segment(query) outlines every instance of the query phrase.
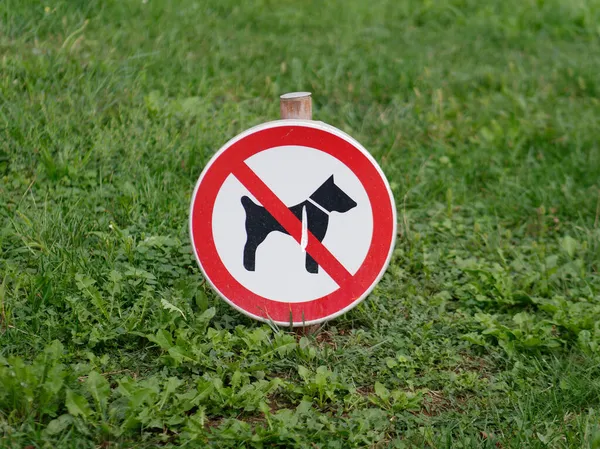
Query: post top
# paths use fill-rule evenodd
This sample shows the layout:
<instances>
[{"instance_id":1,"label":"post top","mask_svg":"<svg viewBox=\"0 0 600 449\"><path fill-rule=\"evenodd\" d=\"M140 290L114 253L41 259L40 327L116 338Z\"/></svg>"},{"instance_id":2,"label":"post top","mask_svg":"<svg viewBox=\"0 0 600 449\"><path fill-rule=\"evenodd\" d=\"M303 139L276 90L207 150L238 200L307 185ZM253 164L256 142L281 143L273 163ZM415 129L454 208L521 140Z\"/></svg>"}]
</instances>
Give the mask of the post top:
<instances>
[{"instance_id":1,"label":"post top","mask_svg":"<svg viewBox=\"0 0 600 449\"><path fill-rule=\"evenodd\" d=\"M310 97L312 93L308 92L290 92L292 93L287 93L280 96L280 99L285 100L289 100L306 97Z\"/></svg>"}]
</instances>

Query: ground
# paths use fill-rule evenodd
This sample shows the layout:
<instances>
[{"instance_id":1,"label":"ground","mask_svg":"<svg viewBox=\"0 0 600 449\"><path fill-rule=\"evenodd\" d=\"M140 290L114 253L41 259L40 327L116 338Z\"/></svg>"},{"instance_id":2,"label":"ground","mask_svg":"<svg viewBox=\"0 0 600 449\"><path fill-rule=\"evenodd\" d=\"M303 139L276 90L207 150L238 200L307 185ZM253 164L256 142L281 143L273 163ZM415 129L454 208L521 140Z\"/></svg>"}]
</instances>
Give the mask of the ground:
<instances>
[{"instance_id":1,"label":"ground","mask_svg":"<svg viewBox=\"0 0 600 449\"><path fill-rule=\"evenodd\" d=\"M2 448L235 447L275 447L334 448L359 447L490 448L600 447L600 81L600 2L579 0L327 1L142 0L70 1L3 0L0 5L0 442ZM390 180L398 211L398 239L390 267L375 291L355 309L323 326L315 336L302 336L245 318L216 297L204 281L191 253L187 222L193 186L208 159L224 142L250 126L278 118L278 94L300 90L314 92L314 117L350 133L373 154Z\"/></svg>"}]
</instances>

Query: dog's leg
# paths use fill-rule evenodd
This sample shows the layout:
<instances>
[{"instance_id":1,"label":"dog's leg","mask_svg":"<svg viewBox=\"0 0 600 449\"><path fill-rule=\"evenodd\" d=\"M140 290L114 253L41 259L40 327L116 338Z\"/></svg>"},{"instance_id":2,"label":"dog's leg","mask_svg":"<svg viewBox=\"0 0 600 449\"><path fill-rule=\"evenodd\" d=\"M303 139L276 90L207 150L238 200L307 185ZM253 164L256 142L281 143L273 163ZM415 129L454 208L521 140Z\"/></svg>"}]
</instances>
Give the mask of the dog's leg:
<instances>
[{"instance_id":1,"label":"dog's leg","mask_svg":"<svg viewBox=\"0 0 600 449\"><path fill-rule=\"evenodd\" d=\"M307 208L307 213L308 229L316 239L321 243L324 238L327 231L329 218L327 214L320 210L315 205L309 205ZM317 274L319 271L319 264L312 258L307 251L305 258L305 267L308 273Z\"/></svg>"},{"instance_id":2,"label":"dog's leg","mask_svg":"<svg viewBox=\"0 0 600 449\"><path fill-rule=\"evenodd\" d=\"M244 249L243 262L244 266L247 271L255 271L256 252L261 243L265 240L269 233L263 233L258 234L254 233L247 236L247 240Z\"/></svg>"},{"instance_id":3,"label":"dog's leg","mask_svg":"<svg viewBox=\"0 0 600 449\"><path fill-rule=\"evenodd\" d=\"M247 241L244 247L243 262L244 266L247 271L255 271L255 264L257 247L261 243L254 239L249 236L248 237Z\"/></svg>"},{"instance_id":4,"label":"dog's leg","mask_svg":"<svg viewBox=\"0 0 600 449\"><path fill-rule=\"evenodd\" d=\"M319 273L318 272L319 267L316 261L307 253L306 252L305 266L306 270L310 273L315 274Z\"/></svg>"},{"instance_id":5,"label":"dog's leg","mask_svg":"<svg viewBox=\"0 0 600 449\"><path fill-rule=\"evenodd\" d=\"M278 223L266 209L256 204L248 196L242 196L241 201L246 213L246 220L245 224L247 239L244 247L243 256L243 265L247 271L255 271L256 252L258 247L272 230L277 230Z\"/></svg>"}]
</instances>

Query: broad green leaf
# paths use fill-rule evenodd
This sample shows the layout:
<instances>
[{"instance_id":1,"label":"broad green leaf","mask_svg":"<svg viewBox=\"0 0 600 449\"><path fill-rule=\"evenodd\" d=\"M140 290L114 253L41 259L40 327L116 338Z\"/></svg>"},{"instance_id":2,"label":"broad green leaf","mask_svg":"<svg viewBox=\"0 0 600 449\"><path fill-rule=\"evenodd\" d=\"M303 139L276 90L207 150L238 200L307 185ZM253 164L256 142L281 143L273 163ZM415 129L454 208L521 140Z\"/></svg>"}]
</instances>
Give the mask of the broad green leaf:
<instances>
[{"instance_id":1,"label":"broad green leaf","mask_svg":"<svg viewBox=\"0 0 600 449\"><path fill-rule=\"evenodd\" d=\"M202 313L196 320L199 322L204 323L208 323L215 316L216 312L216 308L212 307Z\"/></svg>"},{"instance_id":2,"label":"broad green leaf","mask_svg":"<svg viewBox=\"0 0 600 449\"><path fill-rule=\"evenodd\" d=\"M195 301L196 305L200 311L206 311L208 308L209 302L208 297L202 288L198 288L195 294Z\"/></svg>"},{"instance_id":3,"label":"broad green leaf","mask_svg":"<svg viewBox=\"0 0 600 449\"><path fill-rule=\"evenodd\" d=\"M163 329L156 331L156 335L148 334L146 336L147 339L156 344L163 349L166 350L170 349L173 345L172 337L171 333Z\"/></svg>"},{"instance_id":4,"label":"broad green leaf","mask_svg":"<svg viewBox=\"0 0 600 449\"><path fill-rule=\"evenodd\" d=\"M310 374L310 371L306 368L303 366L299 365L298 368L298 373L305 381L309 378Z\"/></svg>"},{"instance_id":5,"label":"broad green leaf","mask_svg":"<svg viewBox=\"0 0 600 449\"><path fill-rule=\"evenodd\" d=\"M109 318L109 315L107 311L106 302L99 291L94 285L97 282L89 276L78 273L75 276L76 284L78 288L84 295L90 299L92 303L98 308L105 318Z\"/></svg>"},{"instance_id":6,"label":"broad green leaf","mask_svg":"<svg viewBox=\"0 0 600 449\"><path fill-rule=\"evenodd\" d=\"M394 359L390 357L385 358L386 364L390 369L395 367L398 366L398 362Z\"/></svg>"},{"instance_id":7,"label":"broad green leaf","mask_svg":"<svg viewBox=\"0 0 600 449\"><path fill-rule=\"evenodd\" d=\"M92 278L86 275L80 273L76 273L75 276L76 284L79 290L83 292L84 292L91 286L97 282Z\"/></svg>"},{"instance_id":8,"label":"broad green leaf","mask_svg":"<svg viewBox=\"0 0 600 449\"><path fill-rule=\"evenodd\" d=\"M328 380L331 375L331 372L324 366L319 366L317 369L314 380L316 385L321 388L323 388L328 384Z\"/></svg>"},{"instance_id":9,"label":"broad green leaf","mask_svg":"<svg viewBox=\"0 0 600 449\"><path fill-rule=\"evenodd\" d=\"M49 422L45 430L45 433L50 436L56 435L64 431L73 421L73 416L70 414L64 414L59 417Z\"/></svg>"},{"instance_id":10,"label":"broad green leaf","mask_svg":"<svg viewBox=\"0 0 600 449\"><path fill-rule=\"evenodd\" d=\"M197 387L198 393L193 402L197 405L206 400L211 394L215 388L211 381L207 381L202 379L198 383Z\"/></svg>"},{"instance_id":11,"label":"broad green leaf","mask_svg":"<svg viewBox=\"0 0 600 449\"><path fill-rule=\"evenodd\" d=\"M312 406L312 402L310 401L302 400L296 408L296 413L302 415L302 414L306 414L311 410Z\"/></svg>"},{"instance_id":12,"label":"broad green leaf","mask_svg":"<svg viewBox=\"0 0 600 449\"><path fill-rule=\"evenodd\" d=\"M162 408L168 399L176 390L183 382L183 381L176 377L169 377L165 385L161 401L159 404L159 408Z\"/></svg>"},{"instance_id":13,"label":"broad green leaf","mask_svg":"<svg viewBox=\"0 0 600 449\"><path fill-rule=\"evenodd\" d=\"M206 412L205 407L199 406L195 414L189 416L186 422L187 427L189 431L196 433L204 433L204 428L206 420Z\"/></svg>"},{"instance_id":14,"label":"broad green leaf","mask_svg":"<svg viewBox=\"0 0 600 449\"><path fill-rule=\"evenodd\" d=\"M46 391L54 395L56 395L62 388L64 384L64 379L66 375L63 364L57 364L52 367L48 372L43 387Z\"/></svg>"},{"instance_id":15,"label":"broad green leaf","mask_svg":"<svg viewBox=\"0 0 600 449\"><path fill-rule=\"evenodd\" d=\"M310 341L306 336L302 336L299 341L299 347L302 349L304 349L310 346L311 345Z\"/></svg>"},{"instance_id":16,"label":"broad green leaf","mask_svg":"<svg viewBox=\"0 0 600 449\"><path fill-rule=\"evenodd\" d=\"M59 360L64 354L64 348L63 344L59 341L55 340L47 346L44 350L44 353L48 355L49 356L51 360Z\"/></svg>"},{"instance_id":17,"label":"broad green leaf","mask_svg":"<svg viewBox=\"0 0 600 449\"><path fill-rule=\"evenodd\" d=\"M168 310L172 312L176 312L180 314L185 320L186 318L184 312L179 308L163 298L161 298L161 303L164 309Z\"/></svg>"},{"instance_id":18,"label":"broad green leaf","mask_svg":"<svg viewBox=\"0 0 600 449\"><path fill-rule=\"evenodd\" d=\"M184 359L190 362L194 362L198 361L189 355L186 349L178 345L175 345L168 349L169 355L174 359L177 364L181 363Z\"/></svg>"},{"instance_id":19,"label":"broad green leaf","mask_svg":"<svg viewBox=\"0 0 600 449\"><path fill-rule=\"evenodd\" d=\"M153 397L157 396L156 392L149 388L143 387L133 392L129 399L131 407L135 409L145 403L150 403Z\"/></svg>"},{"instance_id":20,"label":"broad green leaf","mask_svg":"<svg viewBox=\"0 0 600 449\"><path fill-rule=\"evenodd\" d=\"M88 376L85 384L88 391L94 399L95 402L99 410L105 410L108 399L110 395L110 386L107 380L102 375L95 371L91 371Z\"/></svg>"},{"instance_id":21,"label":"broad green leaf","mask_svg":"<svg viewBox=\"0 0 600 449\"><path fill-rule=\"evenodd\" d=\"M386 400L390 398L390 393L388 389L382 384L380 382L376 382L374 386L375 394L382 399Z\"/></svg>"},{"instance_id":22,"label":"broad green leaf","mask_svg":"<svg viewBox=\"0 0 600 449\"><path fill-rule=\"evenodd\" d=\"M232 376L231 379L230 383L233 388L236 389L241 385L242 379L242 374L240 371L236 370Z\"/></svg>"},{"instance_id":23,"label":"broad green leaf","mask_svg":"<svg viewBox=\"0 0 600 449\"><path fill-rule=\"evenodd\" d=\"M568 235L561 239L560 244L562 248L569 256L569 257L573 257L579 245L577 241L570 236Z\"/></svg>"},{"instance_id":24,"label":"broad green leaf","mask_svg":"<svg viewBox=\"0 0 600 449\"><path fill-rule=\"evenodd\" d=\"M66 404L67 409L72 416L81 416L85 418L89 417L92 411L86 399L82 396L67 388L65 406Z\"/></svg>"}]
</instances>

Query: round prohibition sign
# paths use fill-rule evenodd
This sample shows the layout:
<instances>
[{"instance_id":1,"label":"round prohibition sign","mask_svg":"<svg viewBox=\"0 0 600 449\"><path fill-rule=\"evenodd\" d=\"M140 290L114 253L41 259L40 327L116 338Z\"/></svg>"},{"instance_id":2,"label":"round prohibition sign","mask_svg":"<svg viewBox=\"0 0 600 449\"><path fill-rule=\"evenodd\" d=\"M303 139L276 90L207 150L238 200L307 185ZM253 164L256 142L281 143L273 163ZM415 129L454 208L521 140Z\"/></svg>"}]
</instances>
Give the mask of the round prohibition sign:
<instances>
[{"instance_id":1,"label":"round prohibition sign","mask_svg":"<svg viewBox=\"0 0 600 449\"><path fill-rule=\"evenodd\" d=\"M261 321L272 321L280 325L306 326L332 319L354 307L368 295L383 275L390 261L396 234L396 210L391 190L384 174L373 158L358 142L338 129L324 123L304 120L277 120L249 129L226 143L211 159L198 179L191 202L190 233L195 255L204 276L219 295L238 311Z\"/></svg>"}]
</instances>

